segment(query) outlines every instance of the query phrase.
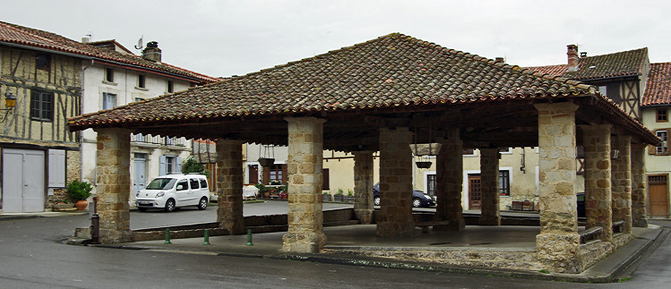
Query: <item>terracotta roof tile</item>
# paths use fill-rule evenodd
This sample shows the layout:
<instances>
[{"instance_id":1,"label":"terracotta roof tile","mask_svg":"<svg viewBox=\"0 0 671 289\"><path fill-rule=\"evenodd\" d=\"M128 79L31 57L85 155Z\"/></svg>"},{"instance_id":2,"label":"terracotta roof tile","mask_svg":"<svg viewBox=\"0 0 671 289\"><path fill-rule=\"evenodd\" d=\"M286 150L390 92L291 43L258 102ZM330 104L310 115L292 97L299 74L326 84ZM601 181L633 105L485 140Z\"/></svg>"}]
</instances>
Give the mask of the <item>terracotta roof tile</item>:
<instances>
[{"instance_id":1,"label":"terracotta roof tile","mask_svg":"<svg viewBox=\"0 0 671 289\"><path fill-rule=\"evenodd\" d=\"M594 87L549 75L537 75L531 70L500 63L475 55L446 48L402 34L394 33L370 41L239 77L230 78L209 85L116 108L110 111L85 115L70 119L70 129L75 130L115 123L182 121L261 115L290 115L299 113L375 109L457 103L466 103L523 98L563 98L595 93Z\"/></svg>"},{"instance_id":2,"label":"terracotta roof tile","mask_svg":"<svg viewBox=\"0 0 671 289\"><path fill-rule=\"evenodd\" d=\"M650 70L644 94L641 105L645 106L658 105L667 105L671 104L671 62L664 63L650 63Z\"/></svg>"},{"instance_id":3,"label":"terracotta roof tile","mask_svg":"<svg viewBox=\"0 0 671 289\"><path fill-rule=\"evenodd\" d=\"M193 79L200 82L214 82L219 80L219 79L164 63L159 63L147 60L135 55L129 55L106 49L99 48L94 46L81 43L50 32L30 28L0 21L0 42L10 43L74 54L114 62L141 67L148 69Z\"/></svg>"},{"instance_id":4,"label":"terracotta roof tile","mask_svg":"<svg viewBox=\"0 0 671 289\"><path fill-rule=\"evenodd\" d=\"M579 66L578 70L573 72L567 71L568 65L564 64L534 67L528 67L528 69L539 72L554 75L561 76L565 78L577 80L587 81L595 79L606 78L630 76L636 76L642 73L642 69L648 58L648 48L638 49L608 54L584 57L579 58Z\"/></svg>"}]
</instances>

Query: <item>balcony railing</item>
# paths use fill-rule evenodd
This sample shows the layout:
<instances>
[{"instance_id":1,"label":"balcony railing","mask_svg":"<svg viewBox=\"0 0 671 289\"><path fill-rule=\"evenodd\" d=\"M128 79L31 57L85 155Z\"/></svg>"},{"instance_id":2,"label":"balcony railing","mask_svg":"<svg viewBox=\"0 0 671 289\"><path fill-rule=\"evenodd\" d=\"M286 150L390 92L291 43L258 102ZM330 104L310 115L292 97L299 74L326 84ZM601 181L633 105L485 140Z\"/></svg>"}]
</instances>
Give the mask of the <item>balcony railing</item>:
<instances>
[{"instance_id":1,"label":"balcony railing","mask_svg":"<svg viewBox=\"0 0 671 289\"><path fill-rule=\"evenodd\" d=\"M151 144L169 146L186 147L186 140L183 138L171 137L157 136L138 134L131 134L131 141L136 143Z\"/></svg>"}]
</instances>

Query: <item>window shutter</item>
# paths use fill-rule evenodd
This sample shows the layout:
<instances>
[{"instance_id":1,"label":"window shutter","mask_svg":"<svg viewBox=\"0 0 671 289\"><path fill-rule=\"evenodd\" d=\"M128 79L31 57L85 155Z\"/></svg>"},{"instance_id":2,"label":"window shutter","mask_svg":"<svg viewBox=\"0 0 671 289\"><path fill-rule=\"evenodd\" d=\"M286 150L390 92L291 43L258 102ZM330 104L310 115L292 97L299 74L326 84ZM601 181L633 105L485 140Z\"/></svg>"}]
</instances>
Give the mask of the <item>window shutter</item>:
<instances>
[{"instance_id":1,"label":"window shutter","mask_svg":"<svg viewBox=\"0 0 671 289\"><path fill-rule=\"evenodd\" d=\"M287 164L283 164L281 165L282 175L282 184L288 183L287 182L288 178L287 173Z\"/></svg>"},{"instance_id":2,"label":"window shutter","mask_svg":"<svg viewBox=\"0 0 671 289\"><path fill-rule=\"evenodd\" d=\"M175 166L172 171L180 173L182 172L182 161L181 157L177 157L174 166Z\"/></svg>"},{"instance_id":3,"label":"window shutter","mask_svg":"<svg viewBox=\"0 0 671 289\"><path fill-rule=\"evenodd\" d=\"M166 156L160 156L159 165L159 175L165 175L167 172L167 161Z\"/></svg>"},{"instance_id":4,"label":"window shutter","mask_svg":"<svg viewBox=\"0 0 671 289\"><path fill-rule=\"evenodd\" d=\"M56 150L50 149L48 152L48 187L53 188L62 188L66 187L66 165L65 150Z\"/></svg>"},{"instance_id":5,"label":"window shutter","mask_svg":"<svg viewBox=\"0 0 671 289\"><path fill-rule=\"evenodd\" d=\"M655 155L656 153L657 147L653 145L648 145L648 154L651 155Z\"/></svg>"}]
</instances>

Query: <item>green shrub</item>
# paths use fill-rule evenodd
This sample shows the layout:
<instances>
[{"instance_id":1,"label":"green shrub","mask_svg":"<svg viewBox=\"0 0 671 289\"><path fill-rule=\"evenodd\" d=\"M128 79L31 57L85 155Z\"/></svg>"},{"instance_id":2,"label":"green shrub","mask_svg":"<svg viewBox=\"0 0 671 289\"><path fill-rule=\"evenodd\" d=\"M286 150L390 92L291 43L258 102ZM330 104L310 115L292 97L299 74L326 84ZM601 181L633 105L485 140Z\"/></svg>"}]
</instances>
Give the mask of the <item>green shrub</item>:
<instances>
[{"instance_id":1,"label":"green shrub","mask_svg":"<svg viewBox=\"0 0 671 289\"><path fill-rule=\"evenodd\" d=\"M210 171L206 170L205 165L202 164L197 162L193 157L190 157L182 163L182 173L186 174L189 173L197 173L207 176L205 177L209 177Z\"/></svg>"},{"instance_id":2,"label":"green shrub","mask_svg":"<svg viewBox=\"0 0 671 289\"><path fill-rule=\"evenodd\" d=\"M85 181L73 180L68 184L67 191L69 198L74 202L81 200L86 200L91 194L92 187L91 184Z\"/></svg>"}]
</instances>

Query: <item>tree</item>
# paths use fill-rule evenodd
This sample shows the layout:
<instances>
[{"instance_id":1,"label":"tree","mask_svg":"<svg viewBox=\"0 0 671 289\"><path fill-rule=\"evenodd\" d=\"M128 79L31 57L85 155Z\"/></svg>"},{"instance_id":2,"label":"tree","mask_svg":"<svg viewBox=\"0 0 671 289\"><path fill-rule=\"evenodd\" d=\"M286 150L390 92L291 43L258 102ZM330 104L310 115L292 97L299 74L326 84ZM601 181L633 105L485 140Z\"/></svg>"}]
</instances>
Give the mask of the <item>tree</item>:
<instances>
[{"instance_id":1,"label":"tree","mask_svg":"<svg viewBox=\"0 0 671 289\"><path fill-rule=\"evenodd\" d=\"M205 165L202 164L197 162L193 157L189 157L186 161L183 162L182 169L182 173L197 173L205 175L208 178L210 173L207 169L206 171Z\"/></svg>"}]
</instances>

